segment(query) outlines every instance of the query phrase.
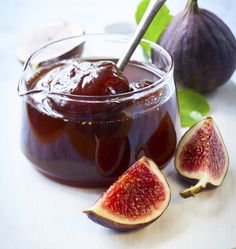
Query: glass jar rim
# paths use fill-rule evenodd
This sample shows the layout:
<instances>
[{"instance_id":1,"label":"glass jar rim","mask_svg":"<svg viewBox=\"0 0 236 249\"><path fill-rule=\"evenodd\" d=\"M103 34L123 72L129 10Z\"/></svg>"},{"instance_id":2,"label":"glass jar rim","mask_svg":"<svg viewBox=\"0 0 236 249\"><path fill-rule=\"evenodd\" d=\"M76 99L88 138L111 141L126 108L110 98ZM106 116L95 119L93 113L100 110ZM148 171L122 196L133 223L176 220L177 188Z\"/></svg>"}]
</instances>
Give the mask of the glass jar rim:
<instances>
[{"instance_id":1,"label":"glass jar rim","mask_svg":"<svg viewBox=\"0 0 236 249\"><path fill-rule=\"evenodd\" d=\"M157 80L148 86L144 87L132 92L128 92L111 95L98 96L84 95L75 95L68 93L63 93L53 92L46 90L41 90L35 89L26 91L22 93L21 89L25 80L25 73L31 61L36 57L43 51L52 45L61 43L61 42L80 38L84 38L86 43L86 40L94 38L99 39L106 39L112 41L112 40L117 41L129 43L130 37L129 36L118 34L96 33L94 34L87 34L72 36L48 43L48 44L40 48L33 53L31 55L25 63L22 75L19 81L18 88L18 92L19 96L28 96L41 93L42 94L46 94L49 96L60 96L61 99L67 100L71 98L75 101L83 101L96 103L97 102L102 103L100 102L115 101L121 101L126 100L130 98L134 98L136 94L148 93L150 89L156 88L156 90L160 89L166 85L170 81L168 79L172 77L174 68L174 64L172 56L162 47L156 43L142 38L141 42L149 44L152 48L156 48L167 61L169 66L167 71ZM152 63L152 65L159 69L156 65Z\"/></svg>"}]
</instances>

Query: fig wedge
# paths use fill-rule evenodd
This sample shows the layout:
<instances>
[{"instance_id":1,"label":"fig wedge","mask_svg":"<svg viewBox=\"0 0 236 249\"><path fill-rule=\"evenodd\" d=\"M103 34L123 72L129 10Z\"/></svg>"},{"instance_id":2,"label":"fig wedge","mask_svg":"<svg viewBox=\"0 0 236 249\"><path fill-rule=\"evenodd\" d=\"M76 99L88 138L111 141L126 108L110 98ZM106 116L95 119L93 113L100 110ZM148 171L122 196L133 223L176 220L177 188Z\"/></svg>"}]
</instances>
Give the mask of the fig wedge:
<instances>
[{"instance_id":1,"label":"fig wedge","mask_svg":"<svg viewBox=\"0 0 236 249\"><path fill-rule=\"evenodd\" d=\"M190 180L197 181L195 185L188 188L179 194L184 198L194 196L203 190L208 186L216 187L221 185L227 172L228 168L229 160L228 155L223 139L217 126L211 117L207 117L199 122L188 130L184 135L178 145L175 158L175 165L176 169L180 175Z\"/></svg>"},{"instance_id":2,"label":"fig wedge","mask_svg":"<svg viewBox=\"0 0 236 249\"><path fill-rule=\"evenodd\" d=\"M150 159L146 157L142 157L122 175L119 178L115 183L113 183L107 191L103 193L94 205L90 209L83 211L94 222L104 226L110 228L120 231L127 231L143 227L155 221L165 211L169 204L171 192L170 193L170 188L165 178L154 162Z\"/></svg>"}]
</instances>

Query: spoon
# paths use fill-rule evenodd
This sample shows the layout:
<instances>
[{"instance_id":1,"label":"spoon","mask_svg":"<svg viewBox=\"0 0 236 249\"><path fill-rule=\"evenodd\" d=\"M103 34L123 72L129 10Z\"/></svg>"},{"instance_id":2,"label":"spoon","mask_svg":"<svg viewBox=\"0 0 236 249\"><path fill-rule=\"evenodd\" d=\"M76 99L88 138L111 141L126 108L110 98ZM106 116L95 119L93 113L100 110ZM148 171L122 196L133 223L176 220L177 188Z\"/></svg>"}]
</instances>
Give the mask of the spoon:
<instances>
[{"instance_id":1,"label":"spoon","mask_svg":"<svg viewBox=\"0 0 236 249\"><path fill-rule=\"evenodd\" d=\"M118 60L117 65L118 68L122 71L123 71L127 64L129 60L136 48L140 42L147 29L151 23L153 19L157 13L163 5L167 0L151 0L145 13L140 23L139 24L137 29L134 35L131 40L130 40L126 50L122 57Z\"/></svg>"}]
</instances>

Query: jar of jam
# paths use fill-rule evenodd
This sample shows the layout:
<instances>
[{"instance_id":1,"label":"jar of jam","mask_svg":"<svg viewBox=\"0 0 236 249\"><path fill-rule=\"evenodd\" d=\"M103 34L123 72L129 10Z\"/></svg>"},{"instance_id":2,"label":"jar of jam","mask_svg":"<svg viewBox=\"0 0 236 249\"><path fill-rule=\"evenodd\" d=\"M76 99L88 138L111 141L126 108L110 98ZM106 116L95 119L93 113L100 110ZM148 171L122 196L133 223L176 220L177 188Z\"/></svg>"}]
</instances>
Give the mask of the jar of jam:
<instances>
[{"instance_id":1,"label":"jar of jam","mask_svg":"<svg viewBox=\"0 0 236 249\"><path fill-rule=\"evenodd\" d=\"M24 154L41 173L54 180L64 184L82 187L101 187L108 186L139 158L144 155L154 160L160 168L164 167L173 156L176 146L176 129L179 125L178 109L175 86L173 78L173 62L170 55L162 48L156 44L143 40L142 42L149 46L159 59L153 63L151 58L146 57L141 46L137 47L130 61L123 72L118 69L115 63L125 50L129 37L118 35L85 35L64 39L50 44L36 51L29 59L25 65L23 73L18 86L18 91L23 100L21 143Z\"/></svg>"}]
</instances>

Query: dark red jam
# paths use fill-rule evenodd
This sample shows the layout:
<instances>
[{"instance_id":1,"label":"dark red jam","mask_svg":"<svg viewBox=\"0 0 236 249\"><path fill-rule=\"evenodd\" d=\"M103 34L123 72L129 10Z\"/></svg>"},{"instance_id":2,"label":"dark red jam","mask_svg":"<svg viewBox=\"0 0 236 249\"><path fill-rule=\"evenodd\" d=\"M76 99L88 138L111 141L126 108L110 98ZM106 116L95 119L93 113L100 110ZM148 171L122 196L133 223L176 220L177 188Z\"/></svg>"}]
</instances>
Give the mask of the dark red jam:
<instances>
[{"instance_id":1,"label":"dark red jam","mask_svg":"<svg viewBox=\"0 0 236 249\"><path fill-rule=\"evenodd\" d=\"M27 82L28 90L44 90L44 92L29 96L24 103L22 138L23 151L27 158L32 161L38 170L49 177L65 184L84 187L99 187L108 186L141 156L145 155L153 159L160 167L164 167L174 154L176 143L176 134L175 127L177 120L177 106L175 93L165 88L156 90L154 84L161 76L154 72L150 66L136 62L129 62L123 74L112 61L75 61L65 62L44 68ZM109 97L104 101L104 96Z\"/></svg>"}]
</instances>

